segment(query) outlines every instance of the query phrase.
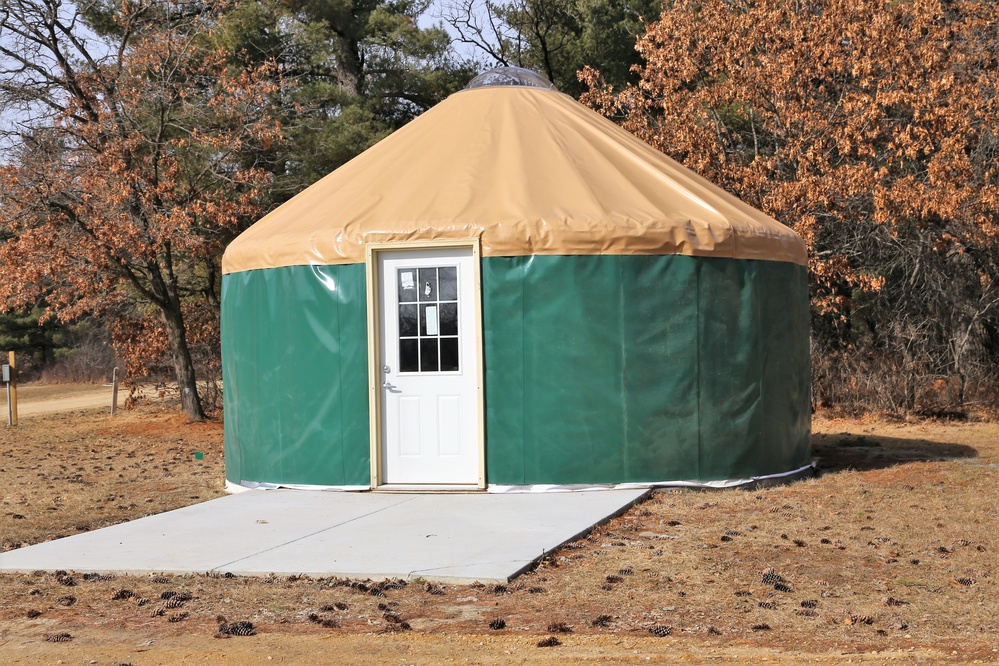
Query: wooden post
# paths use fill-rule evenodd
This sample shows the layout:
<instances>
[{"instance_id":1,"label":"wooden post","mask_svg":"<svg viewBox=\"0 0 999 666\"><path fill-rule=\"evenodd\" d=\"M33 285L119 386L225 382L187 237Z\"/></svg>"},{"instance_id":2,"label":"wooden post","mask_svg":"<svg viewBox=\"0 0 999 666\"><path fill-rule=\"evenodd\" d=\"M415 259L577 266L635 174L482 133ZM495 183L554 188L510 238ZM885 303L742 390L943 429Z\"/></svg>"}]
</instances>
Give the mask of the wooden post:
<instances>
[{"instance_id":1,"label":"wooden post","mask_svg":"<svg viewBox=\"0 0 999 666\"><path fill-rule=\"evenodd\" d=\"M17 409L16 374L15 351L8 351L8 361L10 366L11 380L8 386L8 408L9 426L17 425L18 421Z\"/></svg>"},{"instance_id":2,"label":"wooden post","mask_svg":"<svg viewBox=\"0 0 999 666\"><path fill-rule=\"evenodd\" d=\"M110 414L114 416L116 412L118 389L118 369L116 366L113 370L112 385L112 394Z\"/></svg>"}]
</instances>

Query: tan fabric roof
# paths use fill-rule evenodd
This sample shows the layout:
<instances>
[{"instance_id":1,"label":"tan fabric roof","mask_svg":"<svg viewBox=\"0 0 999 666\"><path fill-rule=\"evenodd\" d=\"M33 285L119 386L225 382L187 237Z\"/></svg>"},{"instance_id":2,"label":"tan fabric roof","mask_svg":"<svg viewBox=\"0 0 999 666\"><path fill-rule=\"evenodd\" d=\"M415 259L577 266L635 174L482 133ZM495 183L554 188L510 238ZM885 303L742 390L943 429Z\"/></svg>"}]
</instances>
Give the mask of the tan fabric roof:
<instances>
[{"instance_id":1,"label":"tan fabric roof","mask_svg":"<svg viewBox=\"0 0 999 666\"><path fill-rule=\"evenodd\" d=\"M485 87L462 91L452 96L271 212L232 242L223 258L224 273L294 265L364 263L366 242L480 238L483 256L519 256L537 254L675 254L773 260L806 264L806 246L794 232L663 155L603 117L560 92L524 87Z\"/></svg>"}]
</instances>

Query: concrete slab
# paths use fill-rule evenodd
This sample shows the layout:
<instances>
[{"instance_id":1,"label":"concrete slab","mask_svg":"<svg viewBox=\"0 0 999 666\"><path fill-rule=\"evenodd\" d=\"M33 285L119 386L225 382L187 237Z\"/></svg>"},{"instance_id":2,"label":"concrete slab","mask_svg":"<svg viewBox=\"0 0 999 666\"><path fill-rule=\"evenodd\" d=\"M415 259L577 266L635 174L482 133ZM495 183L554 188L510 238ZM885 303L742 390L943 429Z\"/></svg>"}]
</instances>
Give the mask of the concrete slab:
<instances>
[{"instance_id":1,"label":"concrete slab","mask_svg":"<svg viewBox=\"0 0 999 666\"><path fill-rule=\"evenodd\" d=\"M545 554L632 505L649 491L644 489L508 494L462 493L351 493L293 490L253 490L91 532L0 554L0 573L58 569L119 574L231 572L238 575L297 574L379 579L400 577L452 582L506 582L524 571Z\"/></svg>"}]
</instances>

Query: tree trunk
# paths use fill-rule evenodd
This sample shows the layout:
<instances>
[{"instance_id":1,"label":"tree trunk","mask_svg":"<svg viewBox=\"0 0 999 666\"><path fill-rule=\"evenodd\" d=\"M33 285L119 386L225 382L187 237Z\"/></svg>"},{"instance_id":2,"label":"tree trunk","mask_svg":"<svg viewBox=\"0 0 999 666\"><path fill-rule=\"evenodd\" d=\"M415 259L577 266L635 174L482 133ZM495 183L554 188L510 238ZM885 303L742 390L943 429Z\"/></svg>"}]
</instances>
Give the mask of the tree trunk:
<instances>
[{"instance_id":1,"label":"tree trunk","mask_svg":"<svg viewBox=\"0 0 999 666\"><path fill-rule=\"evenodd\" d=\"M205 416L197 388L195 371L192 357L186 339L186 334L181 313L170 308L163 308L162 314L170 346L173 363L180 393L182 411L189 419L202 420Z\"/></svg>"},{"instance_id":2,"label":"tree trunk","mask_svg":"<svg viewBox=\"0 0 999 666\"><path fill-rule=\"evenodd\" d=\"M359 42L343 34L337 33L337 40L339 47L340 61L337 70L337 76L339 85L355 97L362 95L364 90L364 67Z\"/></svg>"}]
</instances>

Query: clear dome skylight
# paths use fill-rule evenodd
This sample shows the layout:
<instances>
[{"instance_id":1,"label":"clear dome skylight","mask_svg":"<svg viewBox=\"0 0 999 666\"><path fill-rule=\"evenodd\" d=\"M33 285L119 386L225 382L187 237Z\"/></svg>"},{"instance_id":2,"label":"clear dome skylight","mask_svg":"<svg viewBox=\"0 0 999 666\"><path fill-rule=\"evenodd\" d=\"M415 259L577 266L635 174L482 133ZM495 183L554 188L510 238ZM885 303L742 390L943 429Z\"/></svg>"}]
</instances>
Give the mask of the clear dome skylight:
<instances>
[{"instance_id":1,"label":"clear dome skylight","mask_svg":"<svg viewBox=\"0 0 999 666\"><path fill-rule=\"evenodd\" d=\"M533 71L524 68L508 66L500 66L489 70L475 77L465 88L469 89L483 87L508 86L524 86L555 90L554 85L545 77Z\"/></svg>"}]
</instances>

